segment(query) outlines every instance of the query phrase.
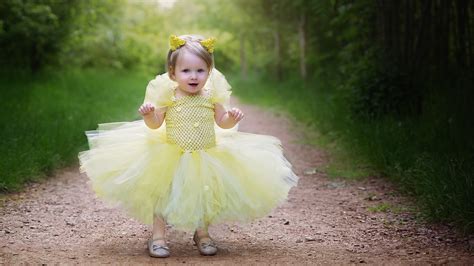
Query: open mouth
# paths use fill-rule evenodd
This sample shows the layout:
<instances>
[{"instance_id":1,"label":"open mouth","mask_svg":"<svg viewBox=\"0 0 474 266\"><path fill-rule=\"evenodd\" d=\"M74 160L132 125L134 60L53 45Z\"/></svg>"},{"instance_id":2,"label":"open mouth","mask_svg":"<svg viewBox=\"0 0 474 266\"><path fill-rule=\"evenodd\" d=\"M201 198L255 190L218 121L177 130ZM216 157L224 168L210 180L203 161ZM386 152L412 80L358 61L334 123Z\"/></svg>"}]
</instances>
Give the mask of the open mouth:
<instances>
[{"instance_id":1,"label":"open mouth","mask_svg":"<svg viewBox=\"0 0 474 266\"><path fill-rule=\"evenodd\" d=\"M199 83L189 83L188 85L191 87L196 88L197 87Z\"/></svg>"}]
</instances>

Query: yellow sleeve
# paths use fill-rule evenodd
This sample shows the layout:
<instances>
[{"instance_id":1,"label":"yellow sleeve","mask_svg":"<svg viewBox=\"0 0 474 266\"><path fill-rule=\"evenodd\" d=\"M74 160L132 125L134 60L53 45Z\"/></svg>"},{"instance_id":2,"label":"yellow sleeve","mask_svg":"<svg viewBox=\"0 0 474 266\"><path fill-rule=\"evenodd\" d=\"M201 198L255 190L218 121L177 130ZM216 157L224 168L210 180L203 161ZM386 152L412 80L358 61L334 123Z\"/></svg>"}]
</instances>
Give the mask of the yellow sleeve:
<instances>
[{"instance_id":1,"label":"yellow sleeve","mask_svg":"<svg viewBox=\"0 0 474 266\"><path fill-rule=\"evenodd\" d=\"M222 105L228 110L230 103L231 87L224 76L221 72L214 68L211 72L208 80L205 86L211 91L211 99L212 103L218 103Z\"/></svg>"},{"instance_id":2,"label":"yellow sleeve","mask_svg":"<svg viewBox=\"0 0 474 266\"><path fill-rule=\"evenodd\" d=\"M144 103L148 102L154 104L158 108L169 106L173 103L174 93L174 88L178 85L168 77L168 73L163 73L165 74L158 75L152 80L148 84L146 88Z\"/></svg>"}]
</instances>

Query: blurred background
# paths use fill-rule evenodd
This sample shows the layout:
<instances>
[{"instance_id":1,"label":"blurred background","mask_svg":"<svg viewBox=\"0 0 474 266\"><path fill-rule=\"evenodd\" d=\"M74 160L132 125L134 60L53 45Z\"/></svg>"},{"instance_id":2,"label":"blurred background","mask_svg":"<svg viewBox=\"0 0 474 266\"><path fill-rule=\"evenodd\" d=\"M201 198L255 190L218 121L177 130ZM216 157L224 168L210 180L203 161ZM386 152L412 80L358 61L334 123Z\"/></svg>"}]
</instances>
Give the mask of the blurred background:
<instances>
[{"instance_id":1,"label":"blurred background","mask_svg":"<svg viewBox=\"0 0 474 266\"><path fill-rule=\"evenodd\" d=\"M236 96L245 101L288 113L308 132L305 143L322 147L331 153L331 162L323 170L329 177L355 179L370 176L379 176L397 184L404 193L414 196L421 207L423 217L451 223L464 232L474 232L474 121L473 117L474 1L464 0L351 0L195 0L1 0L0 5L0 190L5 193L19 190L25 184L51 175L55 169L77 164L77 153L88 148L84 131L96 129L98 123L138 120L137 108L142 103L146 85L155 75L164 72L169 35L194 33L218 38L215 53L216 66L228 77Z\"/></svg>"}]
</instances>

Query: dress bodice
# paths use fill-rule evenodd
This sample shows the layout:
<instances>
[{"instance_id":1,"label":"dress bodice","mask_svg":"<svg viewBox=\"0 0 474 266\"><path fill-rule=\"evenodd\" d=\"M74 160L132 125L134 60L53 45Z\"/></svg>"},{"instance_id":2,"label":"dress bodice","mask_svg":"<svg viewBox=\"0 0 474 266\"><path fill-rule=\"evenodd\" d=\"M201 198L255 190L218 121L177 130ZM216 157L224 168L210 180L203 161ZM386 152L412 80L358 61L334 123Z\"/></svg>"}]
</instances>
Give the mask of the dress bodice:
<instances>
[{"instance_id":1,"label":"dress bodice","mask_svg":"<svg viewBox=\"0 0 474 266\"><path fill-rule=\"evenodd\" d=\"M173 104L169 106L165 116L166 126L167 142L179 145L184 150L199 150L209 148L215 146L214 115L214 106L209 98L209 97L201 95L188 95L175 100Z\"/></svg>"}]
</instances>

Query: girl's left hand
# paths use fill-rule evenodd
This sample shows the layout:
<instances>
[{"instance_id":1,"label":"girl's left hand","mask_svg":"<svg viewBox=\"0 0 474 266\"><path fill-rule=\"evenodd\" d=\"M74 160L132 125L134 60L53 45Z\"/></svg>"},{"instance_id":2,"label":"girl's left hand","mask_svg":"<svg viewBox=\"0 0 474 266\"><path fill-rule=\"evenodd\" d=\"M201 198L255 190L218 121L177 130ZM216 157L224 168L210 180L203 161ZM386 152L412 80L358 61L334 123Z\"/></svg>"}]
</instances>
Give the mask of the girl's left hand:
<instances>
[{"instance_id":1,"label":"girl's left hand","mask_svg":"<svg viewBox=\"0 0 474 266\"><path fill-rule=\"evenodd\" d=\"M228 114L230 118L231 118L236 122L238 122L244 118L244 114L240 109L236 108L232 108L231 110L227 111Z\"/></svg>"}]
</instances>

